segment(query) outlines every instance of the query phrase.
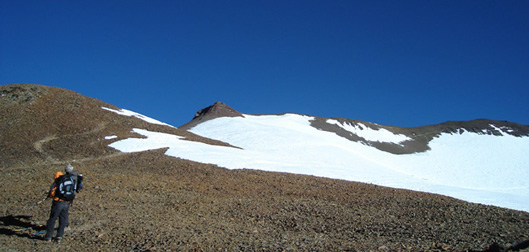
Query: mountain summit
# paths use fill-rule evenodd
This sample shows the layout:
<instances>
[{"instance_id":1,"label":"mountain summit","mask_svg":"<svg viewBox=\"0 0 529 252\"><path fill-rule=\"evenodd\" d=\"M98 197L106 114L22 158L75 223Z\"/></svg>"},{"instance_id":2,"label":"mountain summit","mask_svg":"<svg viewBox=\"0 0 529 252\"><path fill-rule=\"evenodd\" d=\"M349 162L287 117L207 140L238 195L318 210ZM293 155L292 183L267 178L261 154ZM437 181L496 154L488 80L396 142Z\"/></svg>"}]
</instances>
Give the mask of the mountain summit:
<instances>
[{"instance_id":1,"label":"mountain summit","mask_svg":"<svg viewBox=\"0 0 529 252\"><path fill-rule=\"evenodd\" d=\"M187 130L203 122L217 118L222 117L242 117L243 115L239 112L222 102L217 102L212 105L198 111L195 115L193 119L189 122L179 127L181 129Z\"/></svg>"}]
</instances>

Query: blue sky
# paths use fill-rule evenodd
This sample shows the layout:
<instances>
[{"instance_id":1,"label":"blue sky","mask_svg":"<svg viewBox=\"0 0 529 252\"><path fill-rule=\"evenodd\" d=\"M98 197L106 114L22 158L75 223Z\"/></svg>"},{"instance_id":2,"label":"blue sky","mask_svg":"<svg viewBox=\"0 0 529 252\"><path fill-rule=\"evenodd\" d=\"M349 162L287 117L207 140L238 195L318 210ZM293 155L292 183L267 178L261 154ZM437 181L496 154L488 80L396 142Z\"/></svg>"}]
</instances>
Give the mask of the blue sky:
<instances>
[{"instance_id":1,"label":"blue sky","mask_svg":"<svg viewBox=\"0 0 529 252\"><path fill-rule=\"evenodd\" d=\"M218 101L224 102L240 112L254 114L275 114L290 112L327 117L343 117L390 125L409 127L440 123L449 120L470 120L480 118L511 121L529 125L529 1L246 1L68 1L64 0L36 1L0 0L0 84L33 83L64 88L179 126L191 120L195 112Z\"/></svg>"}]
</instances>

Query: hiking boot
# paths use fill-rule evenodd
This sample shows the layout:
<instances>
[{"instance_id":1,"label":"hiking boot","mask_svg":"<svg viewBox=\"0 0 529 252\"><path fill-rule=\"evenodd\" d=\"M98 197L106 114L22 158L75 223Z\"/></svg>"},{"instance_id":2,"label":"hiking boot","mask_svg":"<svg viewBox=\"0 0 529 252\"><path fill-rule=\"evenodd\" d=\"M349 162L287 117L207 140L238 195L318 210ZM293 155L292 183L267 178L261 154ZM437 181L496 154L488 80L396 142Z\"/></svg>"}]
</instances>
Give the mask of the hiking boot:
<instances>
[{"instance_id":1,"label":"hiking boot","mask_svg":"<svg viewBox=\"0 0 529 252\"><path fill-rule=\"evenodd\" d=\"M52 240L52 238L50 237L44 237L43 240L47 242L51 242Z\"/></svg>"},{"instance_id":2,"label":"hiking boot","mask_svg":"<svg viewBox=\"0 0 529 252\"><path fill-rule=\"evenodd\" d=\"M59 243L62 241L62 237L56 237L56 242Z\"/></svg>"}]
</instances>

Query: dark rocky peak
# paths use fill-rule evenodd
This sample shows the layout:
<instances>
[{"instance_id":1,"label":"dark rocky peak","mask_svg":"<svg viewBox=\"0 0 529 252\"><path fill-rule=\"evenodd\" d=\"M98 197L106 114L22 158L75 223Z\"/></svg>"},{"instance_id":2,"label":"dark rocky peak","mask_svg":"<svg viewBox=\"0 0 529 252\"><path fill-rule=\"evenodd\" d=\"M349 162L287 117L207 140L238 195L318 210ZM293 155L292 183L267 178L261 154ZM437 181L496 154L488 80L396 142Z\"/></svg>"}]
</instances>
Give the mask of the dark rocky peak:
<instances>
[{"instance_id":1,"label":"dark rocky peak","mask_svg":"<svg viewBox=\"0 0 529 252\"><path fill-rule=\"evenodd\" d=\"M215 102L214 104L198 111L195 115L193 119L189 122L179 127L181 129L188 130L201 123L206 121L221 117L243 117L242 113L239 112L222 102Z\"/></svg>"},{"instance_id":2,"label":"dark rocky peak","mask_svg":"<svg viewBox=\"0 0 529 252\"><path fill-rule=\"evenodd\" d=\"M242 114L222 102L215 102L214 104L198 111L195 115L193 119L204 117L210 117L214 118L221 117L233 117L242 116Z\"/></svg>"}]
</instances>

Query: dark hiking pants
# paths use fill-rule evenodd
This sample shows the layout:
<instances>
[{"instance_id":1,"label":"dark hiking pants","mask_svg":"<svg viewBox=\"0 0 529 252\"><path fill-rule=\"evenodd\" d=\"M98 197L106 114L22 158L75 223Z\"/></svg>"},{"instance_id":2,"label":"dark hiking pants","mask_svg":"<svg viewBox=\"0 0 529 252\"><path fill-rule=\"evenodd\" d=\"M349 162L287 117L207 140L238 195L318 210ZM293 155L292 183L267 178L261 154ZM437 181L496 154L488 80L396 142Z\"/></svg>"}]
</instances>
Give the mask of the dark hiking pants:
<instances>
[{"instance_id":1,"label":"dark hiking pants","mask_svg":"<svg viewBox=\"0 0 529 252\"><path fill-rule=\"evenodd\" d=\"M68 217L69 203L61 201L54 201L52 205L51 214L50 212L50 217L47 222L47 226L45 239L46 238L51 238L53 235L54 228L57 218L59 218L59 227L57 233L57 237L63 237L64 231L65 226L68 224Z\"/></svg>"}]
</instances>

